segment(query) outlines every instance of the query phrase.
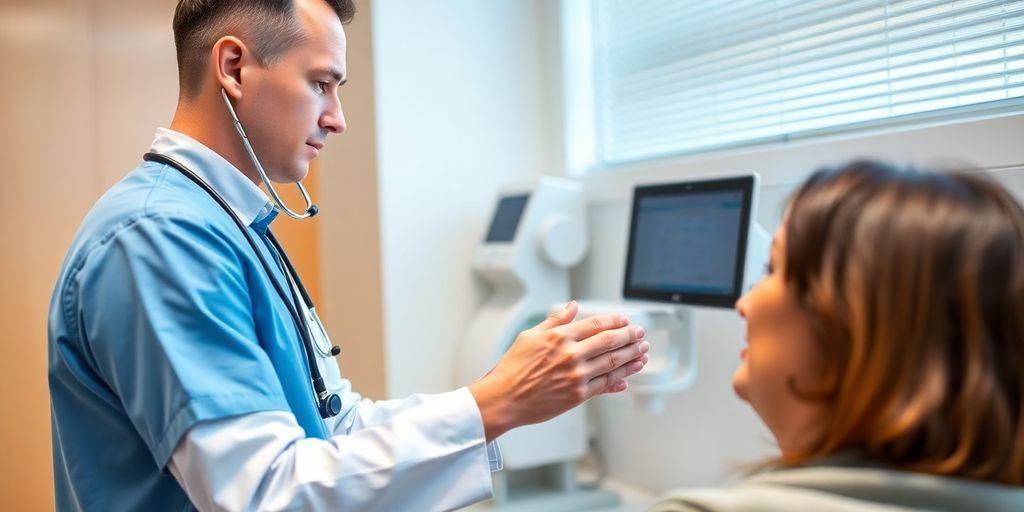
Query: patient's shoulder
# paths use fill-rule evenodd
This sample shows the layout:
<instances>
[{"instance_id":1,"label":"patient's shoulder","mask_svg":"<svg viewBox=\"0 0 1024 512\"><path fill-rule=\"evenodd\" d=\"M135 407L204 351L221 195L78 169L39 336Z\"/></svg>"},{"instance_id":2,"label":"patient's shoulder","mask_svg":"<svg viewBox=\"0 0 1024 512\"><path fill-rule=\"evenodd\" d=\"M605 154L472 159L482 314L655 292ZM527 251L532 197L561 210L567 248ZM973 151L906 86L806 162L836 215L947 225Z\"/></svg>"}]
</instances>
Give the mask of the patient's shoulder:
<instances>
[{"instance_id":1,"label":"patient's shoulder","mask_svg":"<svg viewBox=\"0 0 1024 512\"><path fill-rule=\"evenodd\" d=\"M787 512L797 510L828 510L838 512L876 512L906 510L902 508L883 506L867 506L860 500L803 488L761 484L742 484L731 487L692 489L669 493L648 512Z\"/></svg>"},{"instance_id":2,"label":"patient's shoulder","mask_svg":"<svg viewBox=\"0 0 1024 512\"><path fill-rule=\"evenodd\" d=\"M811 466L772 471L751 477L736 485L723 488L682 490L668 494L651 512L714 511L752 511L829 510L843 512L881 512L917 510L958 511L997 510L1024 510L1024 488L956 478L943 477L877 467Z\"/></svg>"}]
</instances>

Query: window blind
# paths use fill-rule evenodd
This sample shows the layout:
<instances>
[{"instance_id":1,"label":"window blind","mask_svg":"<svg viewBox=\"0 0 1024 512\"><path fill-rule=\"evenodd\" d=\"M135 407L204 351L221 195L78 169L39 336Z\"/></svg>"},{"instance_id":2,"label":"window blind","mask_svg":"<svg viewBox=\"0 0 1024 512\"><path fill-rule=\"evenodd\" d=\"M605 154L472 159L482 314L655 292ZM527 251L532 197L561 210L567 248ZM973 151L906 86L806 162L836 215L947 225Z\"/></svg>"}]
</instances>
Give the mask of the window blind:
<instances>
[{"instance_id":1,"label":"window blind","mask_svg":"<svg viewBox=\"0 0 1024 512\"><path fill-rule=\"evenodd\" d=\"M961 112L965 109L1023 104L1024 90L1024 0L888 0L732 0L728 1L592 0L596 152L598 164L611 165L632 161L787 138L795 135L875 125L935 113Z\"/></svg>"}]
</instances>

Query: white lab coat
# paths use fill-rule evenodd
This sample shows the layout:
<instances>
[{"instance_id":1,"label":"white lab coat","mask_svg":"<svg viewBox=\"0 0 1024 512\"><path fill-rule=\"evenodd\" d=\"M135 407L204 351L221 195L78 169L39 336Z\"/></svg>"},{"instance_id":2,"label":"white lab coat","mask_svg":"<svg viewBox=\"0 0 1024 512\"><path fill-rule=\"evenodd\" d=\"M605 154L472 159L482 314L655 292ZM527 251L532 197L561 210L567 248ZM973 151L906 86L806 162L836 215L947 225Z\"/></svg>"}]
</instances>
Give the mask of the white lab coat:
<instances>
[{"instance_id":1,"label":"white lab coat","mask_svg":"<svg viewBox=\"0 0 1024 512\"><path fill-rule=\"evenodd\" d=\"M467 387L438 395L415 395L403 400L373 402L352 391L349 381L342 379L334 359L318 355L318 364L329 390L342 397L342 413L326 422L333 436L327 440L307 438L292 414L280 411L255 413L199 423L187 432L174 451L168 467L194 505L202 511L237 510L275 511L279 510L406 511L424 512L456 509L492 496L490 472L501 469L501 458L495 443L487 444L479 409Z\"/></svg>"}]
</instances>

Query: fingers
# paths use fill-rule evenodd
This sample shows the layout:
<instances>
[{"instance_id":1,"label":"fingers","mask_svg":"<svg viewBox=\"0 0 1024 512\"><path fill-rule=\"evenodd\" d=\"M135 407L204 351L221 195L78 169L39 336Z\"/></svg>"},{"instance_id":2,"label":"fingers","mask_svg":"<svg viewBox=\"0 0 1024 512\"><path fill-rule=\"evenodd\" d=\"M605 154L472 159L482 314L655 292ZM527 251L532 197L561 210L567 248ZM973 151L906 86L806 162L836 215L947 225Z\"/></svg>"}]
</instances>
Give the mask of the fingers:
<instances>
[{"instance_id":1,"label":"fingers","mask_svg":"<svg viewBox=\"0 0 1024 512\"><path fill-rule=\"evenodd\" d=\"M578 312L578 303L574 300L572 300L560 311L551 314L543 321L537 325L534 329L541 330L546 330L570 323L574 320Z\"/></svg>"},{"instance_id":2,"label":"fingers","mask_svg":"<svg viewBox=\"0 0 1024 512\"><path fill-rule=\"evenodd\" d=\"M643 327L627 325L627 326L604 331L578 342L576 349L583 360L593 359L602 354L608 353L626 347L644 339L646 332ZM620 364L632 358L619 359ZM611 367L604 371L610 371Z\"/></svg>"},{"instance_id":3,"label":"fingers","mask_svg":"<svg viewBox=\"0 0 1024 512\"><path fill-rule=\"evenodd\" d=\"M628 386L624 379L641 371L649 359L648 354L644 353L634 359L610 372L598 376L590 380L587 385L587 396L589 397L603 393L612 393L624 391Z\"/></svg>"},{"instance_id":4,"label":"fingers","mask_svg":"<svg viewBox=\"0 0 1024 512\"><path fill-rule=\"evenodd\" d=\"M558 327L558 330L567 337L576 340L584 340L607 330L621 328L629 325L629 321L628 317L621 315L599 315L590 317Z\"/></svg>"},{"instance_id":5,"label":"fingers","mask_svg":"<svg viewBox=\"0 0 1024 512\"><path fill-rule=\"evenodd\" d=\"M624 368L628 368L637 363L640 358L649 352L650 346L646 340L636 343L630 343L614 350L603 353L587 361L582 367L583 373L592 379L600 375L611 374L614 378ZM642 363L636 371L642 368Z\"/></svg>"}]
</instances>

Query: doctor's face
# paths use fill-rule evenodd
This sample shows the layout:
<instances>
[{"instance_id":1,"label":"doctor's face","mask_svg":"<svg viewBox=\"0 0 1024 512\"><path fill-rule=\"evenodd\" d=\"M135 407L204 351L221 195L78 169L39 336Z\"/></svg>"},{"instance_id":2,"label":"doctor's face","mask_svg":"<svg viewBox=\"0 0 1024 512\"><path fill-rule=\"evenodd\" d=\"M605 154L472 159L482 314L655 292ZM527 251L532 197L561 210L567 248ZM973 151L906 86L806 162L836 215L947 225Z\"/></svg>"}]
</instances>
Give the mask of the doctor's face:
<instances>
[{"instance_id":1,"label":"doctor's face","mask_svg":"<svg viewBox=\"0 0 1024 512\"><path fill-rule=\"evenodd\" d=\"M308 172L310 162L319 155L328 133L342 133L346 127L337 89L347 78L345 54L346 38L341 21L323 0L295 0L297 22L305 32L306 38L285 51L275 60L266 66L252 66L245 68L250 71L241 78L246 90L236 107L253 148L271 179L276 182L294 182L302 180Z\"/></svg>"},{"instance_id":2,"label":"doctor's face","mask_svg":"<svg viewBox=\"0 0 1024 512\"><path fill-rule=\"evenodd\" d=\"M746 321L746 346L741 353L741 362L733 377L733 386L739 396L749 402L774 435L783 453L804 449L818 437L823 411L822 403L803 400L794 392L794 388L804 392L813 391L818 384L823 365L820 349L815 342L810 321L798 302L795 292L785 282L785 228L781 227L777 232L772 243L769 270L765 277L736 303L736 309Z\"/></svg>"}]
</instances>

